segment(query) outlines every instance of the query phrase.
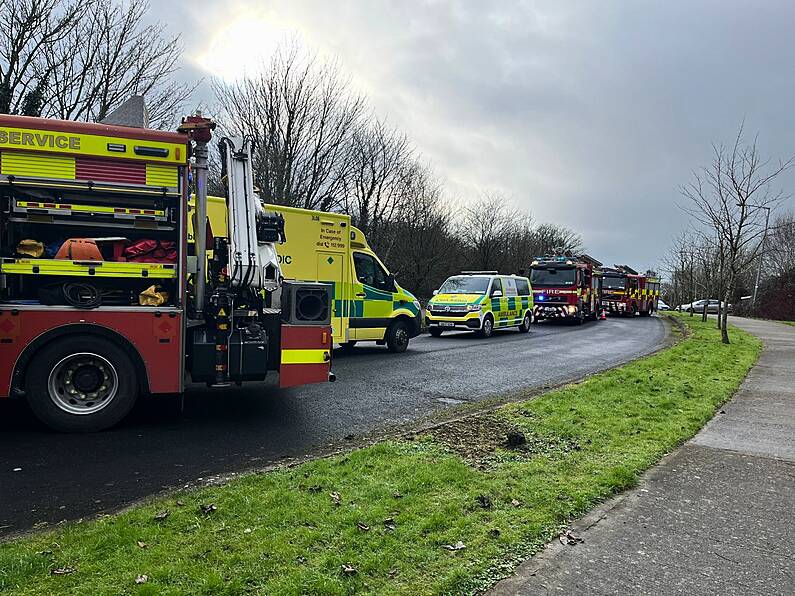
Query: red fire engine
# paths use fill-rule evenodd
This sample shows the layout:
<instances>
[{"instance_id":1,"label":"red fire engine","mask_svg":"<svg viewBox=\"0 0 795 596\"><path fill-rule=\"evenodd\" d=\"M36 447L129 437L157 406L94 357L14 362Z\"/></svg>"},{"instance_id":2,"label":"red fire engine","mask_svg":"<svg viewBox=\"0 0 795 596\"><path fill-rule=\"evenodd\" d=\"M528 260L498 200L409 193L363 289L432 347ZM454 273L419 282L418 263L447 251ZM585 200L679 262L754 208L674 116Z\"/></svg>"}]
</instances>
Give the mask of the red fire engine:
<instances>
[{"instance_id":1,"label":"red fire engine","mask_svg":"<svg viewBox=\"0 0 795 596\"><path fill-rule=\"evenodd\" d=\"M600 262L586 254L580 255L560 255L535 257L531 265L531 281L534 299L534 318L538 321L546 319L568 320L581 325L586 319L597 320L601 307L600 297L601 279Z\"/></svg>"},{"instance_id":2,"label":"red fire engine","mask_svg":"<svg viewBox=\"0 0 795 596\"><path fill-rule=\"evenodd\" d=\"M131 127L1 115L0 126L0 398L25 397L34 413L47 425L65 431L91 431L106 428L124 418L140 394L180 394L188 379L215 387L264 379L268 371L278 371L281 387L331 380L330 288L321 284L282 283L274 244L285 238L282 218L264 211L253 191L250 152L246 142L221 139L228 186L229 238L196 235L195 247L187 245L189 187L196 187L196 230L205 230L207 155L213 122L198 115L187 119L176 133Z\"/></svg>"},{"instance_id":3,"label":"red fire engine","mask_svg":"<svg viewBox=\"0 0 795 596\"><path fill-rule=\"evenodd\" d=\"M655 273L650 271L645 274L640 274L629 266L623 265L617 265L613 268L603 268L602 297L602 304L608 313L626 316L633 316L637 314L644 316L650 316L657 308L657 303L660 293L660 282Z\"/></svg>"}]
</instances>

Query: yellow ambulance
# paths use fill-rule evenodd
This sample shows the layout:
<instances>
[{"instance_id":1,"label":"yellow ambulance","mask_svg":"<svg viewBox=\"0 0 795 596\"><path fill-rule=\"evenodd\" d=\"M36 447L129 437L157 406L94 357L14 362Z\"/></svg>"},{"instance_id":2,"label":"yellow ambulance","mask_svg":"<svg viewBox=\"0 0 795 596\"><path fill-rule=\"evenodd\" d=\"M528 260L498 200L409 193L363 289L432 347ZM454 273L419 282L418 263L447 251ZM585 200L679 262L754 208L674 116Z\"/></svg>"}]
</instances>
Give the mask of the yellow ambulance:
<instances>
[{"instance_id":1,"label":"yellow ambulance","mask_svg":"<svg viewBox=\"0 0 795 596\"><path fill-rule=\"evenodd\" d=\"M393 352L405 352L411 338L419 335L421 323L421 307L415 296L401 287L369 246L363 233L351 225L351 216L268 204L264 208L284 216L286 241L277 247L280 269L286 280L327 282L334 286L334 300L332 316L333 342L344 348L350 348L360 341L374 341L380 345L385 345ZM213 234L223 234L226 228L224 198L208 196L208 217Z\"/></svg>"},{"instance_id":2,"label":"yellow ambulance","mask_svg":"<svg viewBox=\"0 0 795 596\"><path fill-rule=\"evenodd\" d=\"M532 289L528 278L511 275L501 275L494 271L473 271L450 277L441 285L427 305L426 314L426 324L431 335L438 338L446 330L474 330L480 337L490 337L495 328L517 327L521 332L528 332L533 321L533 302Z\"/></svg>"},{"instance_id":3,"label":"yellow ambulance","mask_svg":"<svg viewBox=\"0 0 795 596\"><path fill-rule=\"evenodd\" d=\"M272 205L266 208L284 216L286 243L276 246L282 275L287 279L331 283L334 287L334 305L332 315L333 341L344 347L352 347L357 341L375 341L381 345L386 344L391 352L404 352L410 339L420 333L421 314L420 304L414 295L401 287L369 246L363 233L351 225L351 218L347 215Z\"/></svg>"}]
</instances>

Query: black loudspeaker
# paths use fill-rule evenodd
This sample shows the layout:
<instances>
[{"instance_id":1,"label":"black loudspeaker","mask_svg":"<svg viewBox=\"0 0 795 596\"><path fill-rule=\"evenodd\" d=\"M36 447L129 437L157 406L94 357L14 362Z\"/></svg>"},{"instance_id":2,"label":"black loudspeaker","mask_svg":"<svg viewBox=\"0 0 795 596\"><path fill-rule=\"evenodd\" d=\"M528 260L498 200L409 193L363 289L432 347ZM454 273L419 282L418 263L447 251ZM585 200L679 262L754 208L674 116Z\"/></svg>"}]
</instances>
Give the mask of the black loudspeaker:
<instances>
[{"instance_id":1,"label":"black loudspeaker","mask_svg":"<svg viewBox=\"0 0 795 596\"><path fill-rule=\"evenodd\" d=\"M329 284L304 282L289 282L285 281L282 285L281 303L282 321L288 324L297 325L330 325L331 318L332 294L333 287Z\"/></svg>"}]
</instances>

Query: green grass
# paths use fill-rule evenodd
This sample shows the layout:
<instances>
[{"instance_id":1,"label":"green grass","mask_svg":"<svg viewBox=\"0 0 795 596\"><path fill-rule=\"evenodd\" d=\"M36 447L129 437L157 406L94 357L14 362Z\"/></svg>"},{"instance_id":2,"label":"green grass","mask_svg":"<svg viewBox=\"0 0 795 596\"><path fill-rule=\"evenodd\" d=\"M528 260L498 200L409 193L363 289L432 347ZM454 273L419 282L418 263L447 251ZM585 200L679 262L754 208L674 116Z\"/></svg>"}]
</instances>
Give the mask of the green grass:
<instances>
[{"instance_id":1,"label":"green grass","mask_svg":"<svg viewBox=\"0 0 795 596\"><path fill-rule=\"evenodd\" d=\"M471 465L441 441L444 433L403 441L389 441L342 455L272 472L245 476L226 485L186 492L100 520L70 525L0 545L0 594L241 594L348 594L358 592L400 594L469 593L482 589L510 572L516 561L538 550L569 521L617 492L633 485L644 470L694 434L735 390L761 351L760 341L737 329L732 344L722 345L713 323L680 315L692 333L667 350L531 400L506 406L494 415L524 431L532 448L518 452L498 448L486 465ZM442 547L461 541L466 548L452 552ZM199 506L212 503L218 510L204 514ZM57 568L72 568L72 574L52 575ZM146 574L149 581L136 586L135 577ZM489 497L485 509L477 500L481 494ZM162 510L170 514L159 522L154 516ZM345 564L355 568L355 573L342 571ZM330 493L340 495L336 505Z\"/></svg>"},{"instance_id":2,"label":"green grass","mask_svg":"<svg viewBox=\"0 0 795 596\"><path fill-rule=\"evenodd\" d=\"M785 324L787 325L794 326L795 326L795 321L778 321Z\"/></svg>"}]
</instances>

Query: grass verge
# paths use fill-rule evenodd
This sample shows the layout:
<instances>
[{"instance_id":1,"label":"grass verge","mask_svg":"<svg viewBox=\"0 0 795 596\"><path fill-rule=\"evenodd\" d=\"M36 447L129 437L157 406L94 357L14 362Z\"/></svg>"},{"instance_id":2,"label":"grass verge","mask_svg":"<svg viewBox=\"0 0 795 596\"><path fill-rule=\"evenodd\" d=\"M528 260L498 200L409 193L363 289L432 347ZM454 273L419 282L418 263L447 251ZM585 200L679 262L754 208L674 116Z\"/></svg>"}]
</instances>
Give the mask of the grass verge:
<instances>
[{"instance_id":1,"label":"grass verge","mask_svg":"<svg viewBox=\"0 0 795 596\"><path fill-rule=\"evenodd\" d=\"M569 521L615 493L633 485L643 471L695 433L733 393L759 354L761 342L737 329L731 345L722 345L713 323L679 315L690 333L667 350L525 402L512 404L487 415L441 427L413 440L384 442L346 454L272 472L245 476L226 485L185 492L100 520L70 525L0 545L0 593L29 594L230 594L469 593L485 588L508 573L516 562L539 549ZM505 433L521 431L528 441L512 449L504 443Z\"/></svg>"}]
</instances>

